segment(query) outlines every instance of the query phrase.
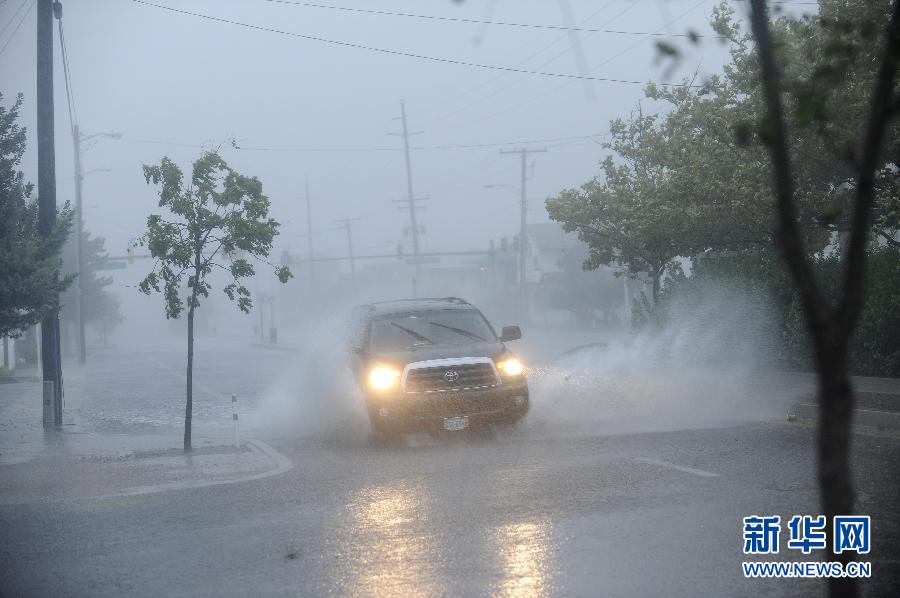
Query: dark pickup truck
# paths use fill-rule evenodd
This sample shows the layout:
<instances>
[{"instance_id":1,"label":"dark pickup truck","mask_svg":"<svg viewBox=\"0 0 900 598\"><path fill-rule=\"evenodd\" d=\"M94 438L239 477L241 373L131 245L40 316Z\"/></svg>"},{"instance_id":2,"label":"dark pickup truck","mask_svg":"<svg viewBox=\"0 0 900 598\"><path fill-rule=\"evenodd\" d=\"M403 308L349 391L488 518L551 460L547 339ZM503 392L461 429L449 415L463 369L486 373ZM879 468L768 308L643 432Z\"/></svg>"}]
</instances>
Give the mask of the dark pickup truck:
<instances>
[{"instance_id":1,"label":"dark pickup truck","mask_svg":"<svg viewBox=\"0 0 900 598\"><path fill-rule=\"evenodd\" d=\"M464 300L456 298L393 301L369 304L356 307L352 346L354 374L365 397L373 432L384 437L395 437L407 432L423 431L436 433L457 431L481 425L514 424L522 419L528 411L529 397L524 366L507 348L504 343L522 338L518 326L505 326L499 336L477 308Z\"/></svg>"}]
</instances>

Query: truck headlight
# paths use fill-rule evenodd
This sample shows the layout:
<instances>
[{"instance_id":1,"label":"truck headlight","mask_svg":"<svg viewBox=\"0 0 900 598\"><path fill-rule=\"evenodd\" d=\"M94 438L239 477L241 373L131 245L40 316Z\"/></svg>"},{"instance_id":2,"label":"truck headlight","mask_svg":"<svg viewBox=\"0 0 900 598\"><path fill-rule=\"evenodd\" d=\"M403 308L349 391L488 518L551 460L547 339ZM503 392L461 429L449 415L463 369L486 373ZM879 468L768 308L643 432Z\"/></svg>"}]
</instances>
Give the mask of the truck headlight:
<instances>
[{"instance_id":1,"label":"truck headlight","mask_svg":"<svg viewBox=\"0 0 900 598\"><path fill-rule=\"evenodd\" d=\"M374 390L381 391L386 391L392 389L398 384L401 372L393 368L385 366L376 366L369 372L369 384Z\"/></svg>"},{"instance_id":2,"label":"truck headlight","mask_svg":"<svg viewBox=\"0 0 900 598\"><path fill-rule=\"evenodd\" d=\"M524 372L524 365L516 358L508 358L501 361L497 362L497 367L501 374L512 377L519 376Z\"/></svg>"}]
</instances>

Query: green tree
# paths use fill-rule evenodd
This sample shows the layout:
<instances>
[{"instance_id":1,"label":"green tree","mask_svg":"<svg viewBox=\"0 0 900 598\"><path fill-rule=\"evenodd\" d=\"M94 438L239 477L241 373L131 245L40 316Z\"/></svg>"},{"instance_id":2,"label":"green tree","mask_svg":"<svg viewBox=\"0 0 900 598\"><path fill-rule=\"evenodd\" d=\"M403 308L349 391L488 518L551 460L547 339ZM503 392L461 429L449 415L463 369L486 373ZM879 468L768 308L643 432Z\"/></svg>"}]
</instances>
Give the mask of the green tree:
<instances>
[{"instance_id":1,"label":"green tree","mask_svg":"<svg viewBox=\"0 0 900 598\"><path fill-rule=\"evenodd\" d=\"M550 218L561 223L566 232L576 232L589 248L589 254L584 263L585 269L594 269L604 265L613 265L620 274L634 278L645 277L651 282L653 301L657 299L664 274L677 256L690 254L693 250L693 235L689 229L694 214L689 206L676 204L671 197L671 170L667 167L664 155L674 146L673 131L657 125L658 115L645 116L639 111L627 120L617 119L610 124L611 141L603 145L614 153L617 159L609 155L601 164L602 176L596 177L577 189L568 189L545 202Z\"/></svg>"},{"instance_id":2,"label":"green tree","mask_svg":"<svg viewBox=\"0 0 900 598\"><path fill-rule=\"evenodd\" d=\"M23 100L20 93L10 109L0 104L0 336L18 337L27 329L59 309L59 295L73 280L73 276L60 276L61 264L60 252L71 228L72 214L67 205L59 212L53 231L48 237L40 236L38 226L38 201L32 198L33 184L25 182L23 173L17 169L26 147L26 130L16 123Z\"/></svg>"},{"instance_id":3,"label":"green tree","mask_svg":"<svg viewBox=\"0 0 900 598\"><path fill-rule=\"evenodd\" d=\"M153 269L140 284L140 290L146 294L161 292L165 300L166 318L178 318L187 304L188 339L184 447L185 452L191 451L192 399L192 381L194 354L194 316L201 299L209 296L210 288L209 277L215 268L224 271L231 281L222 289L230 300L236 300L240 310L247 313L252 305L250 292L241 279L254 275L255 269L244 256L251 256L265 263L280 225L268 216L269 200L263 193L262 184L257 178L244 176L231 169L217 152L207 152L194 162L190 182L185 186L182 170L166 156L156 165L143 167L146 183L159 186L159 206L169 212L168 216L153 214L147 218L147 232L138 242L146 245L156 262ZM279 280L284 283L292 276L288 268L272 266ZM186 300L181 299L182 282L188 287Z\"/></svg>"},{"instance_id":4,"label":"green tree","mask_svg":"<svg viewBox=\"0 0 900 598\"><path fill-rule=\"evenodd\" d=\"M673 222L672 256L728 250L750 252L774 246L780 250L798 297L798 308L807 329L819 379L818 475L825 514L852 513L854 498L849 461L850 426L854 402L849 374L850 351L862 316L864 332L871 334L863 309L865 294L879 289L866 284L868 246L876 235L896 249L900 210L900 95L896 78L900 53L900 18L897 0L820 0L817 14L798 19L783 15L770 19L765 0L751 0L751 32L745 33L725 3L716 10L713 23L717 32L732 43L730 64L700 88L647 86L647 96L671 104L665 116L645 126L634 154L649 156L653 172L663 173L648 189L651 199L633 193L643 183L640 171L628 168L628 154L608 160L625 179L618 183L604 165L605 178L547 203L569 230L583 230L585 240L598 247L596 259L622 265L626 240L638 247L666 243L670 229L651 227L636 233L635 218L654 223L654 215L632 210L634 196ZM814 266L822 253L838 246L839 276L823 279ZM833 594L856 595L853 579L831 579L828 586ZM889 343L881 343L888 358L894 354ZM678 56L671 46L666 46L666 56Z\"/></svg>"},{"instance_id":5,"label":"green tree","mask_svg":"<svg viewBox=\"0 0 900 598\"><path fill-rule=\"evenodd\" d=\"M100 274L107 266L109 260L104 238L95 236L85 229L82 233L82 240L81 244L83 259L80 283L85 323L89 324L106 335L123 319L117 298L107 289L113 282L113 278ZM63 305L61 317L69 321L76 322L74 288L69 288L62 298ZM75 252L73 239L70 237L63 252L66 257L64 261L64 271L74 271Z\"/></svg>"}]
</instances>

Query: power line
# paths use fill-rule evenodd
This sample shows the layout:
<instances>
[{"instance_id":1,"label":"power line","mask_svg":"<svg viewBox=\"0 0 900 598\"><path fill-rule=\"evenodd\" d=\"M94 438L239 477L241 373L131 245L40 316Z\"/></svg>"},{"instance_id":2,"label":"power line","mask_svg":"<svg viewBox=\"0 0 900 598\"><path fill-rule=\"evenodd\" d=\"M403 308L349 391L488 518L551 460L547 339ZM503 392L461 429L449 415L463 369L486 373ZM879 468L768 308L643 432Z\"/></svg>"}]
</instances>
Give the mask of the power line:
<instances>
[{"instance_id":1,"label":"power line","mask_svg":"<svg viewBox=\"0 0 900 598\"><path fill-rule=\"evenodd\" d=\"M36 0L32 0L30 5L23 15L14 29L10 35L7 41L0 50L0 56L1 56L14 38L19 29L30 13L36 2Z\"/></svg>"},{"instance_id":2,"label":"power line","mask_svg":"<svg viewBox=\"0 0 900 598\"><path fill-rule=\"evenodd\" d=\"M21 10L22 10L29 1L30 0L24 0L19 6L13 13L10 18L0 31L0 37L3 34L16 18Z\"/></svg>"},{"instance_id":3,"label":"power line","mask_svg":"<svg viewBox=\"0 0 900 598\"><path fill-rule=\"evenodd\" d=\"M469 104L464 108L459 108L456 104L459 99L490 85L508 75L508 73L497 73L488 80L466 90L439 104L439 108L453 103L454 107L450 112L446 112L427 121L426 125L469 109L475 104ZM514 66L519 67L525 65L533 58L548 50L562 40L567 39L568 35L562 35L518 62ZM605 27L636 6L638 2L628 3L625 8L603 22L601 27ZM586 23L605 10L617 0L611 0L581 21ZM538 66L538 69L549 63L545 62ZM551 61L562 54L558 52ZM496 91L488 96L494 95ZM570 50L566 49L563 53ZM508 88L506 85L503 89Z\"/></svg>"},{"instance_id":4,"label":"power line","mask_svg":"<svg viewBox=\"0 0 900 598\"><path fill-rule=\"evenodd\" d=\"M61 52L63 64L66 95L71 128L74 134L75 128L77 125L77 112L75 106L74 92L71 80L71 73L69 65L67 47L65 41L64 30L61 16L57 21Z\"/></svg>"},{"instance_id":5,"label":"power line","mask_svg":"<svg viewBox=\"0 0 900 598\"><path fill-rule=\"evenodd\" d=\"M577 26L565 26L488 20L397 12L390 11L336 6L286 0L264 0L271 3L291 5L312 8L385 16L401 17L427 20L519 28L578 32L601 33L623 35L680 37L708 37L718 39L725 39L721 36L715 35L669 34L581 27Z\"/></svg>"},{"instance_id":6,"label":"power line","mask_svg":"<svg viewBox=\"0 0 900 598\"><path fill-rule=\"evenodd\" d=\"M467 122L454 124L442 128L456 128L477 123L511 112L542 98L555 93L572 83L572 81L566 81L552 89L542 92L514 105ZM656 31L660 31L672 25L704 4L706 0L701 0L663 25ZM591 69L594 71L636 48L642 42L638 41L606 59ZM692 88L699 88L706 87L706 85L689 83L680 85L672 84L664 85ZM507 86L479 99L482 103L510 86Z\"/></svg>"},{"instance_id":7,"label":"power line","mask_svg":"<svg viewBox=\"0 0 900 598\"><path fill-rule=\"evenodd\" d=\"M444 115L442 119L462 113L466 113L472 108L479 105L505 91L517 85L527 77L520 77L512 81L510 81L464 106L459 107ZM603 23L604 27L617 19L637 6L639 1L626 4L625 8ZM569 47L555 54L548 59L540 63L536 68L540 69L552 63L558 58L569 51ZM498 80L506 74L500 74L490 82ZM643 42L639 41L634 44L631 47L638 45ZM590 33L587 37L594 35ZM549 48L549 45L543 49ZM535 55L534 53L529 59Z\"/></svg>"},{"instance_id":8,"label":"power line","mask_svg":"<svg viewBox=\"0 0 900 598\"><path fill-rule=\"evenodd\" d=\"M479 149L515 145L542 144L583 140L600 138L606 135L605 133L594 133L582 135L484 143L435 145L425 146L411 146L410 150L422 151L427 150L437 151L444 150L471 149ZM354 147L310 147L306 148L296 147L278 147L246 146L236 143L231 146L240 151L281 152L332 153L375 152L402 152L403 148L388 146ZM200 148L209 147L204 145L169 141L126 137L121 140L139 143L179 147Z\"/></svg>"},{"instance_id":9,"label":"power line","mask_svg":"<svg viewBox=\"0 0 900 598\"><path fill-rule=\"evenodd\" d=\"M131 0L135 3L165 10L178 14L196 17L264 32L299 38L333 45L428 61L467 67L518 73L575 80L587 80L612 83L643 85L649 82L644 81L599 77L566 73L560 73L541 71L537 71L497 65L491 65L455 59L438 57L400 51L302 34L213 16L184 10L140 0ZM657 83L657 85L667 87L691 87L687 84ZM701 85L696 85L692 87L704 87Z\"/></svg>"}]
</instances>

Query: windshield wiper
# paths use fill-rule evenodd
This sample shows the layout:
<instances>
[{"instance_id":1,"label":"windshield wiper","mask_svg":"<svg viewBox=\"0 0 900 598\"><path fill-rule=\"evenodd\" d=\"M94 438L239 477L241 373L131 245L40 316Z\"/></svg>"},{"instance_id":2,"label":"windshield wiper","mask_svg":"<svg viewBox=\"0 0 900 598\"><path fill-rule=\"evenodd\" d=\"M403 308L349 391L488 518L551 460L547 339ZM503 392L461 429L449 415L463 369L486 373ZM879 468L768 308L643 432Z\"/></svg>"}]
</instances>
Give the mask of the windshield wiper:
<instances>
[{"instance_id":1,"label":"windshield wiper","mask_svg":"<svg viewBox=\"0 0 900 598\"><path fill-rule=\"evenodd\" d=\"M398 324L394 322L389 323L395 327L407 333L420 341L428 343L433 345L434 343L432 340L410 329Z\"/></svg>"},{"instance_id":2,"label":"windshield wiper","mask_svg":"<svg viewBox=\"0 0 900 598\"><path fill-rule=\"evenodd\" d=\"M431 325L440 327L457 333L476 340L484 341L484 338L478 335L467 330L443 324L434 322L430 322Z\"/></svg>"}]
</instances>

